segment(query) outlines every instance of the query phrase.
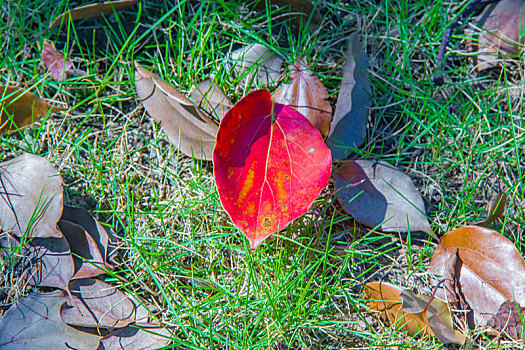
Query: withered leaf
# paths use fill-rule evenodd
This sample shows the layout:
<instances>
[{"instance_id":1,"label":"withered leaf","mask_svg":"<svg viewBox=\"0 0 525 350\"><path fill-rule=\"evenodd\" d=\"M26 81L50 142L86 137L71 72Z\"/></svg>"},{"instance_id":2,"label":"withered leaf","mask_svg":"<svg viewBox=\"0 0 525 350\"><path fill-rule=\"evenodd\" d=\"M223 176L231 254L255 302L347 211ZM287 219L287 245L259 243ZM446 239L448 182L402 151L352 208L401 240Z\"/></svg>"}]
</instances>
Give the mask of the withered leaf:
<instances>
[{"instance_id":1,"label":"withered leaf","mask_svg":"<svg viewBox=\"0 0 525 350\"><path fill-rule=\"evenodd\" d=\"M207 113L212 119L220 121L228 110L233 107L233 103L228 98L220 87L219 87L209 79L203 80L189 96L195 101L197 106L203 111Z\"/></svg>"},{"instance_id":2,"label":"withered leaf","mask_svg":"<svg viewBox=\"0 0 525 350\"><path fill-rule=\"evenodd\" d=\"M87 278L70 281L69 288L72 298L68 298L67 305L63 305L61 309L61 316L64 322L70 325L85 327L121 328L139 320L143 323L147 321L149 314L148 310L131 299L131 296L125 294L116 288L102 281ZM66 291L63 295L67 296Z\"/></svg>"},{"instance_id":3,"label":"withered leaf","mask_svg":"<svg viewBox=\"0 0 525 350\"><path fill-rule=\"evenodd\" d=\"M327 143L332 153L332 159L337 160L346 158L350 153L349 147L355 148L361 146L364 142L366 135L366 128L368 120L368 110L371 104L371 99L372 93L367 72L368 64L368 58L359 39L359 33L353 33L349 39L349 44L348 55L343 73L343 79L337 101Z\"/></svg>"},{"instance_id":4,"label":"withered leaf","mask_svg":"<svg viewBox=\"0 0 525 350\"><path fill-rule=\"evenodd\" d=\"M161 124L171 143L178 147L186 155L201 159L211 160L216 138L218 127L216 123L202 113L196 105L181 94L173 87L162 80L156 75L135 63L135 85L138 97L150 116L157 122Z\"/></svg>"},{"instance_id":5,"label":"withered leaf","mask_svg":"<svg viewBox=\"0 0 525 350\"><path fill-rule=\"evenodd\" d=\"M260 44L252 44L233 51L229 56L226 65L227 70L231 72L233 76L247 83L247 87L272 85L276 82L280 75L283 59L265 46Z\"/></svg>"},{"instance_id":6,"label":"withered leaf","mask_svg":"<svg viewBox=\"0 0 525 350\"><path fill-rule=\"evenodd\" d=\"M115 235L111 229L105 226L101 225L98 221L94 219L88 211L82 208L72 207L65 205L62 213L61 220L67 221L80 226L86 231L87 235L91 236L96 243L100 252L102 253L106 266L111 267L116 264L115 257L117 251L116 250L119 238Z\"/></svg>"},{"instance_id":7,"label":"withered leaf","mask_svg":"<svg viewBox=\"0 0 525 350\"><path fill-rule=\"evenodd\" d=\"M513 339L525 339L525 333L523 325L521 319L525 317L525 307L522 307L518 310L515 303L512 301L506 300L500 307L497 313L493 317L488 320L488 325L493 327L496 329L504 331Z\"/></svg>"},{"instance_id":8,"label":"withered leaf","mask_svg":"<svg viewBox=\"0 0 525 350\"><path fill-rule=\"evenodd\" d=\"M380 231L389 232L400 232L419 231L430 233L431 229L428 220L425 215L425 209L423 201L419 193L409 177L388 163L362 160L344 162L333 172L333 176L340 203L349 214L357 221L372 228L377 227Z\"/></svg>"},{"instance_id":9,"label":"withered leaf","mask_svg":"<svg viewBox=\"0 0 525 350\"><path fill-rule=\"evenodd\" d=\"M32 349L39 350L37 349L47 350L52 349L56 350L77 349L96 349L100 341L101 337L80 331L65 324L60 317L60 306L65 303L66 299L62 296L60 291L54 292L45 294L41 293L33 293L26 297L20 299L5 313L0 321L0 348L7 350Z\"/></svg>"},{"instance_id":10,"label":"withered leaf","mask_svg":"<svg viewBox=\"0 0 525 350\"><path fill-rule=\"evenodd\" d=\"M42 59L45 65L49 71L50 76L57 81L64 81L67 77L67 73L73 66L71 62L64 58L64 55L57 52L53 43L45 39L43 44L42 53Z\"/></svg>"},{"instance_id":11,"label":"withered leaf","mask_svg":"<svg viewBox=\"0 0 525 350\"><path fill-rule=\"evenodd\" d=\"M30 92L20 88L0 85L0 97L1 119L0 132L6 134L10 134L32 124L36 121L50 113L57 113L65 109L50 105L49 103Z\"/></svg>"},{"instance_id":12,"label":"withered leaf","mask_svg":"<svg viewBox=\"0 0 525 350\"><path fill-rule=\"evenodd\" d=\"M49 161L41 157L26 153L9 161L0 164L0 197L0 223L3 230L10 231L19 237L27 233L27 237L51 237L60 238L63 234L55 227L62 213L63 203L63 184L58 172Z\"/></svg>"},{"instance_id":13,"label":"withered leaf","mask_svg":"<svg viewBox=\"0 0 525 350\"><path fill-rule=\"evenodd\" d=\"M170 335L168 331L159 327L149 327L142 329L136 328L133 326L127 326L127 327L117 330L104 337L100 342L100 346L97 350L152 350L162 348L168 345L170 341Z\"/></svg>"},{"instance_id":14,"label":"withered leaf","mask_svg":"<svg viewBox=\"0 0 525 350\"><path fill-rule=\"evenodd\" d=\"M464 307L473 310L475 323L478 327L486 325L488 320L498 313L502 304L509 300L517 303L520 308L525 306L525 262L516 248L509 240L497 232L489 229L477 226L466 226L451 231L443 235L438 246L434 252L429 269L438 279L447 278L456 280L445 284L455 288L440 288L437 293L446 300L459 300ZM457 253L457 262L452 267L449 261Z\"/></svg>"},{"instance_id":15,"label":"withered leaf","mask_svg":"<svg viewBox=\"0 0 525 350\"><path fill-rule=\"evenodd\" d=\"M309 68L300 59L294 63L294 67L292 73L292 81L279 87L273 94L273 98L276 102L290 106L294 108L304 116L326 137L328 134L332 117L332 108L328 100L328 93L319 78L315 76Z\"/></svg>"},{"instance_id":16,"label":"withered leaf","mask_svg":"<svg viewBox=\"0 0 525 350\"><path fill-rule=\"evenodd\" d=\"M449 308L446 303L438 299L429 296L417 294L407 290L403 290L397 286L384 282L368 282L364 288L364 298L368 300L367 306L373 310L381 312L380 317L387 325L394 325L399 329L406 331L411 335L422 334L429 334L435 336L444 344L450 343L463 344L465 340L465 336L460 332L453 330L453 323Z\"/></svg>"},{"instance_id":17,"label":"withered leaf","mask_svg":"<svg viewBox=\"0 0 525 350\"><path fill-rule=\"evenodd\" d=\"M72 21L82 19L99 17L111 15L114 11L118 11L126 9L136 4L139 0L121 0L119 1L113 1L83 6L70 10L62 14L58 17L49 25L48 29L50 29L71 18Z\"/></svg>"},{"instance_id":18,"label":"withered leaf","mask_svg":"<svg viewBox=\"0 0 525 350\"><path fill-rule=\"evenodd\" d=\"M304 25L311 15L311 22L309 28L313 30L318 27L317 25L322 21L322 17L319 11L319 9L314 7L314 3L309 0L257 0L254 5L258 9L266 9L266 4L282 6L283 7L289 7L290 13L296 15L298 10L300 17L294 16L293 18L295 25Z\"/></svg>"},{"instance_id":19,"label":"withered leaf","mask_svg":"<svg viewBox=\"0 0 525 350\"><path fill-rule=\"evenodd\" d=\"M478 38L475 39L475 45L471 45L478 48L478 63L477 67L478 71L497 66L500 57L512 55L517 56L520 50L520 46L524 43L525 37L522 35L525 24L524 17L525 0L500 0L493 6L487 6L483 12L477 17L473 19L480 26L482 31L467 29L467 37L472 37L472 32L478 32Z\"/></svg>"},{"instance_id":20,"label":"withered leaf","mask_svg":"<svg viewBox=\"0 0 525 350\"><path fill-rule=\"evenodd\" d=\"M486 227L486 226L490 225L493 221L502 216L505 210L506 204L507 196L504 192L500 191L494 195L490 200L488 204L488 211L487 218L481 221L475 223L475 225L482 226Z\"/></svg>"}]
</instances>

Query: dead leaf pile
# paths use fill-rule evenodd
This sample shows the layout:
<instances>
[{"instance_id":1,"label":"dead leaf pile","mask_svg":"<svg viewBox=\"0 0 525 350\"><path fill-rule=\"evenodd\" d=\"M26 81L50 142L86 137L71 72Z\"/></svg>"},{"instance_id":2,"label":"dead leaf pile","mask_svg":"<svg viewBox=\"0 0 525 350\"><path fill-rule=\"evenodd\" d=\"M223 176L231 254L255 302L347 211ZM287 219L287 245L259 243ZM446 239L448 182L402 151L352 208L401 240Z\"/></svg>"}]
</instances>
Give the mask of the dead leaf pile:
<instances>
[{"instance_id":1,"label":"dead leaf pile","mask_svg":"<svg viewBox=\"0 0 525 350\"><path fill-rule=\"evenodd\" d=\"M157 323L150 322L148 310L135 301L130 296L103 282L91 278L102 275L114 267L118 238L111 230L97 221L85 209L63 206L63 185L61 177L54 167L44 158L29 154L25 154L0 164L1 185L0 216L0 257L13 266L14 277L18 279L20 285L28 284L39 287L49 287L61 289L52 293L33 293L21 299L0 318L0 348L7 349L29 348L34 349L65 348L69 346L84 348L119 349L118 344L122 342L152 342L152 349L168 343L167 332ZM164 334L160 339L147 332L132 327L140 324L141 328L150 328L153 333ZM82 326L82 332L72 326Z\"/></svg>"}]
</instances>

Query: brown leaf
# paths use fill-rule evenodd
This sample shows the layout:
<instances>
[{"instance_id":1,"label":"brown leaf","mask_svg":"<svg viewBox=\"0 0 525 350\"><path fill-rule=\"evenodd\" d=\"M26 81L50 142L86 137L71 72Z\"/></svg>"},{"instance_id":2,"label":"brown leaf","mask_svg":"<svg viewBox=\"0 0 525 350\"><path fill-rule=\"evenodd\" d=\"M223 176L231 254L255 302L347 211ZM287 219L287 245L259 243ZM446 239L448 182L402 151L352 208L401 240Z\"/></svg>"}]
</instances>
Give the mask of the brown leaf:
<instances>
[{"instance_id":1,"label":"brown leaf","mask_svg":"<svg viewBox=\"0 0 525 350\"><path fill-rule=\"evenodd\" d=\"M469 309L473 310L474 314L473 318L477 326L485 326L488 320L498 313L501 305L508 300L517 302L520 307L525 307L525 262L519 252L509 240L497 232L486 228L475 226L466 226L451 231L443 235L430 263L430 271L436 275L438 279L445 278L455 280L448 283L449 288L440 288L437 293L446 300L458 300L462 302L464 310ZM450 264L450 258L457 253L456 264Z\"/></svg>"},{"instance_id":2,"label":"brown leaf","mask_svg":"<svg viewBox=\"0 0 525 350\"><path fill-rule=\"evenodd\" d=\"M373 310L381 312L380 317L387 325L396 325L396 328L406 331L411 335L422 334L429 334L435 336L444 344L450 343L463 344L465 340L465 336L457 331L453 330L452 318L447 304L438 299L423 295L419 295L407 290L404 291L400 288L389 283L381 282L370 282L365 285L364 292L364 298L368 300L367 306Z\"/></svg>"},{"instance_id":3,"label":"brown leaf","mask_svg":"<svg viewBox=\"0 0 525 350\"><path fill-rule=\"evenodd\" d=\"M290 11L290 14L297 14L297 11L299 11L301 15L304 14L304 16L300 16L299 18L295 16L293 18L296 25L305 24L309 16L313 17L309 26L311 30L316 29L318 24L322 21L322 17L319 11L318 7L314 9L314 2L307 0L258 0L255 4L256 8L261 10L266 10L266 4L270 2L270 5L276 5L284 7L289 7Z\"/></svg>"},{"instance_id":4,"label":"brown leaf","mask_svg":"<svg viewBox=\"0 0 525 350\"><path fill-rule=\"evenodd\" d=\"M71 207L69 206L64 206L61 218L61 220L67 221L80 226L85 230L87 235L91 236L98 246L98 250L102 253L106 266L111 267L116 263L115 259L117 244L119 239L110 228L102 225L91 216L89 212L82 208Z\"/></svg>"},{"instance_id":5,"label":"brown leaf","mask_svg":"<svg viewBox=\"0 0 525 350\"><path fill-rule=\"evenodd\" d=\"M512 339L524 339L525 332L521 318L525 318L525 308L521 306L520 310L517 309L516 304L512 301L506 300L500 307L498 311L492 318L488 320L488 325L489 325L499 330L505 331Z\"/></svg>"},{"instance_id":6,"label":"brown leaf","mask_svg":"<svg viewBox=\"0 0 525 350\"><path fill-rule=\"evenodd\" d=\"M64 58L63 54L57 52L53 43L45 39L43 44L42 53L42 59L45 65L48 69L51 77L57 81L64 81L67 77L67 73L73 66L71 62Z\"/></svg>"},{"instance_id":7,"label":"brown leaf","mask_svg":"<svg viewBox=\"0 0 525 350\"><path fill-rule=\"evenodd\" d=\"M353 33L349 39L348 57L347 57L343 73L343 78L329 134L329 138L327 144L331 150L333 159L338 160L346 158L349 154L349 147L359 147L364 143L366 135L366 128L368 120L368 110L371 104L371 99L372 93L367 72L368 64L368 58L359 39L359 33Z\"/></svg>"},{"instance_id":8,"label":"brown leaf","mask_svg":"<svg viewBox=\"0 0 525 350\"><path fill-rule=\"evenodd\" d=\"M82 278L95 277L105 273L102 267L112 267L105 264L105 259L99 249L96 242L91 235L80 226L68 221L60 220L58 224L60 229L70 246L71 252L81 257L73 256L75 268L74 279Z\"/></svg>"},{"instance_id":9,"label":"brown leaf","mask_svg":"<svg viewBox=\"0 0 525 350\"><path fill-rule=\"evenodd\" d=\"M6 312L0 320L0 348L6 350L30 349L34 350L89 349L96 349L100 341L101 337L80 331L65 324L60 317L60 306L65 303L66 299L62 296L60 291L55 291L50 293L33 293L26 297L20 299Z\"/></svg>"},{"instance_id":10,"label":"brown leaf","mask_svg":"<svg viewBox=\"0 0 525 350\"><path fill-rule=\"evenodd\" d=\"M495 6L487 6L479 16L474 19L482 30L480 31L475 28L474 32L479 32L477 40L473 40L478 50L478 63L477 67L478 71L497 66L501 56L515 55L515 57L519 54L520 46L524 43L525 37L522 35L524 27L524 14L525 0L502 0L497 2ZM472 37L473 29L467 29L467 37Z\"/></svg>"},{"instance_id":11,"label":"brown leaf","mask_svg":"<svg viewBox=\"0 0 525 350\"><path fill-rule=\"evenodd\" d=\"M326 137L328 134L332 117L332 109L328 100L328 94L320 79L316 77L306 65L300 59L294 63L294 67L292 73L292 81L279 87L273 94L273 98L276 102L293 107L302 114Z\"/></svg>"},{"instance_id":12,"label":"brown leaf","mask_svg":"<svg viewBox=\"0 0 525 350\"><path fill-rule=\"evenodd\" d=\"M116 11L124 10L136 4L139 0L122 0L118 1L114 1L88 5L75 8L66 12L62 14L58 17L49 25L48 30L58 25L63 21L67 21L70 17L72 21L82 19L99 17L111 15Z\"/></svg>"},{"instance_id":13,"label":"brown leaf","mask_svg":"<svg viewBox=\"0 0 525 350\"><path fill-rule=\"evenodd\" d=\"M259 44L252 44L233 51L230 55L226 65L227 70L231 72L233 76L241 80L246 83L248 87L273 85L276 82L280 75L283 59L279 56L273 53L270 49L263 45Z\"/></svg>"},{"instance_id":14,"label":"brown leaf","mask_svg":"<svg viewBox=\"0 0 525 350\"><path fill-rule=\"evenodd\" d=\"M491 224L495 220L503 215L506 205L507 196L504 192L500 191L494 195L490 200L488 204L488 213L487 218L481 221L474 223L474 225L483 226L485 227Z\"/></svg>"},{"instance_id":15,"label":"brown leaf","mask_svg":"<svg viewBox=\"0 0 525 350\"><path fill-rule=\"evenodd\" d=\"M211 119L220 121L228 110L233 107L233 103L229 100L221 88L219 87L209 79L202 81L190 95L191 98L196 101L196 104L202 111L206 112Z\"/></svg>"},{"instance_id":16,"label":"brown leaf","mask_svg":"<svg viewBox=\"0 0 525 350\"><path fill-rule=\"evenodd\" d=\"M135 84L138 97L151 117L157 122L161 124L171 143L178 147L186 155L201 159L211 160L213 149L215 145L216 135L218 127L214 122L203 114L195 104L182 95L174 88L162 80L156 75L135 63Z\"/></svg>"},{"instance_id":17,"label":"brown leaf","mask_svg":"<svg viewBox=\"0 0 525 350\"><path fill-rule=\"evenodd\" d=\"M120 328L124 327L134 322L139 321L146 322L148 318L149 314L148 310L134 301L127 295L107 283L93 279L80 279L71 281L69 285L69 289L72 295L68 300L67 305L64 305L61 310L61 315L64 322L70 325L85 327Z\"/></svg>"},{"instance_id":18,"label":"brown leaf","mask_svg":"<svg viewBox=\"0 0 525 350\"><path fill-rule=\"evenodd\" d=\"M128 325L127 327L117 330L104 337L100 342L100 346L97 350L152 350L162 348L168 345L170 341L170 335L168 331L159 327L148 327L143 329L139 329Z\"/></svg>"},{"instance_id":19,"label":"brown leaf","mask_svg":"<svg viewBox=\"0 0 525 350\"><path fill-rule=\"evenodd\" d=\"M9 161L0 164L0 197L0 223L3 230L10 231L18 237L27 233L27 237L52 237L59 238L63 236L56 226L62 213L63 203L63 184L58 172L49 161L44 158L26 153Z\"/></svg>"},{"instance_id":20,"label":"brown leaf","mask_svg":"<svg viewBox=\"0 0 525 350\"><path fill-rule=\"evenodd\" d=\"M343 162L333 173L335 185L340 203L349 214L357 221L370 227L377 227L380 231L395 232L421 231L429 234L431 230L428 220L424 214L425 210L423 201L419 193L409 177L388 163L363 160Z\"/></svg>"},{"instance_id":21,"label":"brown leaf","mask_svg":"<svg viewBox=\"0 0 525 350\"><path fill-rule=\"evenodd\" d=\"M31 124L50 113L57 113L64 108L54 107L34 94L23 89L0 85L0 97L1 119L0 132L6 134L11 134Z\"/></svg>"}]
</instances>

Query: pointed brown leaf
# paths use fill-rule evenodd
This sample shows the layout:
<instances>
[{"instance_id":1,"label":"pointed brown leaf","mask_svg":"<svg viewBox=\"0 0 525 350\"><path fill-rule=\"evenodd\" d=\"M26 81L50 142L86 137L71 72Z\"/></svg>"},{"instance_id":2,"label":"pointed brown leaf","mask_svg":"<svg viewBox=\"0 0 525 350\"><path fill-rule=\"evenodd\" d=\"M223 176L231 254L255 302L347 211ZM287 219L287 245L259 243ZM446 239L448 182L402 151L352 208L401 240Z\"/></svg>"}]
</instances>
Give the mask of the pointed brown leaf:
<instances>
[{"instance_id":1,"label":"pointed brown leaf","mask_svg":"<svg viewBox=\"0 0 525 350\"><path fill-rule=\"evenodd\" d=\"M344 208L355 220L372 228L377 227L380 231L393 232L419 231L430 233L430 225L424 213L425 209L423 201L419 193L409 177L388 163L363 160L343 162L333 173L334 179L339 201Z\"/></svg>"},{"instance_id":2,"label":"pointed brown leaf","mask_svg":"<svg viewBox=\"0 0 525 350\"><path fill-rule=\"evenodd\" d=\"M62 213L63 203L63 184L58 172L49 161L44 158L29 154L24 154L11 160L0 164L1 181L0 186L0 222L3 230L10 231L17 236L21 236L25 234L29 237L51 237L60 238L63 234L55 227Z\"/></svg>"},{"instance_id":3,"label":"pointed brown leaf","mask_svg":"<svg viewBox=\"0 0 525 350\"><path fill-rule=\"evenodd\" d=\"M61 310L61 315L64 322L70 325L85 327L120 328L124 327L136 321L146 322L148 318L149 314L148 310L131 299L131 296L125 294L116 288L104 282L93 279L79 279L71 281L69 285L69 289L72 295L68 300L67 305L64 305Z\"/></svg>"},{"instance_id":4,"label":"pointed brown leaf","mask_svg":"<svg viewBox=\"0 0 525 350\"><path fill-rule=\"evenodd\" d=\"M233 107L233 103L229 100L221 88L219 87L209 79L203 80L189 96L196 102L196 105L203 111L207 113L212 119L220 121L228 110Z\"/></svg>"},{"instance_id":5,"label":"pointed brown leaf","mask_svg":"<svg viewBox=\"0 0 525 350\"><path fill-rule=\"evenodd\" d=\"M212 120L204 115L195 104L182 95L174 88L154 74L141 66L135 62L135 85L138 97L151 117L157 122L161 124L171 143L178 147L186 155L201 159L211 160L213 149L215 145L216 135L218 127Z\"/></svg>"},{"instance_id":6,"label":"pointed brown leaf","mask_svg":"<svg viewBox=\"0 0 525 350\"><path fill-rule=\"evenodd\" d=\"M368 58L359 39L359 33L353 33L349 39L349 44L348 55L344 69L342 81L329 134L329 138L327 144L331 151L334 160L338 160L346 158L350 153L349 147L355 148L360 146L364 143L366 135L366 128L368 120L368 110L371 104L371 99L372 93L367 72L368 64Z\"/></svg>"},{"instance_id":7,"label":"pointed brown leaf","mask_svg":"<svg viewBox=\"0 0 525 350\"><path fill-rule=\"evenodd\" d=\"M100 342L100 346L97 350L153 350L165 347L170 341L170 335L168 331L159 327L148 327L143 329L139 329L128 325L127 327L117 330L104 337Z\"/></svg>"},{"instance_id":8,"label":"pointed brown leaf","mask_svg":"<svg viewBox=\"0 0 525 350\"><path fill-rule=\"evenodd\" d=\"M328 134L332 117L332 109L328 100L328 94L323 84L301 60L294 63L294 68L292 72L292 81L279 87L273 94L273 98L276 102L293 107L304 116L326 137Z\"/></svg>"},{"instance_id":9,"label":"pointed brown leaf","mask_svg":"<svg viewBox=\"0 0 525 350\"><path fill-rule=\"evenodd\" d=\"M252 44L233 51L230 55L226 65L228 71L232 72L234 77L238 78L249 85L248 87L273 85L276 82L280 75L283 59L265 46L260 44Z\"/></svg>"},{"instance_id":10,"label":"pointed brown leaf","mask_svg":"<svg viewBox=\"0 0 525 350\"><path fill-rule=\"evenodd\" d=\"M65 324L60 317L60 306L66 302L60 291L55 291L51 293L33 293L26 297L20 299L6 312L0 320L0 348L4 350L17 350L22 349L43 350L90 349L96 349L100 341L101 337L80 331Z\"/></svg>"},{"instance_id":11,"label":"pointed brown leaf","mask_svg":"<svg viewBox=\"0 0 525 350\"><path fill-rule=\"evenodd\" d=\"M0 98L1 118L0 133L10 134L32 124L49 113L58 113L63 108L54 107L34 94L23 89L0 85Z\"/></svg>"},{"instance_id":12,"label":"pointed brown leaf","mask_svg":"<svg viewBox=\"0 0 525 350\"><path fill-rule=\"evenodd\" d=\"M57 52L53 43L45 39L43 44L42 53L42 59L45 65L49 71L50 76L57 81L64 81L67 77L67 73L73 66L71 62L64 58L64 55Z\"/></svg>"},{"instance_id":13,"label":"pointed brown leaf","mask_svg":"<svg viewBox=\"0 0 525 350\"><path fill-rule=\"evenodd\" d=\"M83 6L70 10L62 14L58 17L49 25L48 30L58 25L63 21L67 21L69 17L73 21L75 20L98 17L107 16L112 14L116 11L124 10L136 4L139 0L122 0L118 1L113 1Z\"/></svg>"},{"instance_id":14,"label":"pointed brown leaf","mask_svg":"<svg viewBox=\"0 0 525 350\"><path fill-rule=\"evenodd\" d=\"M491 224L495 220L503 215L506 205L507 196L504 192L500 191L494 195L490 200L488 206L488 211L487 218L481 221L475 223L474 225L483 226L485 227Z\"/></svg>"},{"instance_id":15,"label":"pointed brown leaf","mask_svg":"<svg viewBox=\"0 0 525 350\"><path fill-rule=\"evenodd\" d=\"M437 293L447 300L460 300L464 308L473 310L474 314L475 325L480 326L486 325L488 320L498 313L502 304L508 301L515 301L521 309L525 304L525 262L519 252L509 240L497 232L486 228L475 226L466 226L451 231L443 235L430 263L430 271L436 275L438 279L447 278L455 278L453 288L440 288ZM448 268L451 264L446 262L455 254L457 254L457 261L452 271Z\"/></svg>"}]
</instances>

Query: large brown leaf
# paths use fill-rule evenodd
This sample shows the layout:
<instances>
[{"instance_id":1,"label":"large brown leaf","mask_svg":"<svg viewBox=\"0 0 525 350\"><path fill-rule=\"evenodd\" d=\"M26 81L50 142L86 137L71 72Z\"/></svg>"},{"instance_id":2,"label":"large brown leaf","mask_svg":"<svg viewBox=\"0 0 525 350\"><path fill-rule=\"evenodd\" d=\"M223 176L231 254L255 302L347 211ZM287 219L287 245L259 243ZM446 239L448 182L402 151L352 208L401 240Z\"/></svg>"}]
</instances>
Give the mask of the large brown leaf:
<instances>
[{"instance_id":1,"label":"large brown leaf","mask_svg":"<svg viewBox=\"0 0 525 350\"><path fill-rule=\"evenodd\" d=\"M368 64L368 58L359 39L359 33L353 33L349 39L349 44L348 55L343 73L343 77L328 138L327 144L331 151L334 160L338 160L346 158L350 153L349 147L357 148L363 144L366 136L366 128L368 120L368 110L371 104L371 99L372 93L367 72Z\"/></svg>"},{"instance_id":2,"label":"large brown leaf","mask_svg":"<svg viewBox=\"0 0 525 350\"><path fill-rule=\"evenodd\" d=\"M294 67L292 73L292 81L279 87L273 94L273 98L276 102L293 107L304 116L326 137L328 134L332 117L332 109L328 100L328 93L319 78L315 76L309 68L299 59L294 63Z\"/></svg>"},{"instance_id":3,"label":"large brown leaf","mask_svg":"<svg viewBox=\"0 0 525 350\"><path fill-rule=\"evenodd\" d=\"M363 160L343 162L333 173L335 187L338 192L338 198L345 209L355 220L372 228L377 227L380 231L391 232L420 231L429 233L431 229L428 221L424 213L425 209L423 201L419 193L409 177L388 163Z\"/></svg>"},{"instance_id":4,"label":"large brown leaf","mask_svg":"<svg viewBox=\"0 0 525 350\"><path fill-rule=\"evenodd\" d=\"M0 97L1 119L0 132L8 134L12 133L32 124L49 113L57 113L64 109L52 106L47 102L32 93L20 88L0 85Z\"/></svg>"},{"instance_id":5,"label":"large brown leaf","mask_svg":"<svg viewBox=\"0 0 525 350\"><path fill-rule=\"evenodd\" d=\"M525 18L524 16L525 0L502 0L497 2L494 7L488 6L475 20L481 28L477 38L474 40L478 50L478 63L477 67L478 71L497 66L498 62L503 57L510 55L518 56L520 50L520 46L525 42L525 36L522 35L525 24ZM472 30L468 29L467 37L472 36Z\"/></svg>"},{"instance_id":6,"label":"large brown leaf","mask_svg":"<svg viewBox=\"0 0 525 350\"><path fill-rule=\"evenodd\" d=\"M201 159L211 160L213 149L215 144L218 127L211 119L204 115L195 104L182 95L173 87L159 78L158 76L135 63L135 85L138 97L151 117L157 122L161 124L171 143L178 147L186 155Z\"/></svg>"},{"instance_id":7,"label":"large brown leaf","mask_svg":"<svg viewBox=\"0 0 525 350\"><path fill-rule=\"evenodd\" d=\"M516 302L520 308L525 306L525 262L519 252L509 240L497 232L486 228L475 226L466 226L451 231L443 235L430 263L430 271L436 275L438 279L445 279L445 288L438 289L438 294L447 300L456 301L459 307L465 310L472 310L475 324L469 323L471 327L486 325L489 320L499 313L502 305L507 301Z\"/></svg>"},{"instance_id":8,"label":"large brown leaf","mask_svg":"<svg viewBox=\"0 0 525 350\"><path fill-rule=\"evenodd\" d=\"M68 303L61 308L61 315L64 322L70 325L85 327L99 327L112 329L124 327L136 321L146 322L148 318L149 314L148 310L134 301L127 295L107 283L93 279L79 279L71 281L69 287L72 297L68 297ZM63 293L67 296L67 292Z\"/></svg>"},{"instance_id":9,"label":"large brown leaf","mask_svg":"<svg viewBox=\"0 0 525 350\"><path fill-rule=\"evenodd\" d=\"M132 6L140 0L122 0L118 1L113 1L83 6L70 10L62 14L58 17L49 25L48 30L58 25L63 21L67 21L69 17L72 20L76 20L88 18L92 18L106 16L113 14L116 11L123 10Z\"/></svg>"},{"instance_id":10,"label":"large brown leaf","mask_svg":"<svg viewBox=\"0 0 525 350\"><path fill-rule=\"evenodd\" d=\"M65 59L63 54L57 52L53 43L45 38L43 45L42 52L42 60L49 71L49 75L56 81L64 81L67 77L67 72L73 67L72 63Z\"/></svg>"},{"instance_id":11,"label":"large brown leaf","mask_svg":"<svg viewBox=\"0 0 525 350\"><path fill-rule=\"evenodd\" d=\"M58 172L49 161L44 158L29 154L24 154L11 160L0 164L1 181L0 186L0 222L3 230L10 231L19 237L27 233L27 237L52 237L59 238L63 235L56 227L62 213L63 203L63 184Z\"/></svg>"},{"instance_id":12,"label":"large brown leaf","mask_svg":"<svg viewBox=\"0 0 525 350\"><path fill-rule=\"evenodd\" d=\"M26 297L20 299L6 312L0 320L0 348L4 350L17 350L24 349L41 350L92 349L96 349L100 341L101 337L80 331L67 325L61 320L60 313L60 308L66 301L59 290L54 292L45 294L41 293L33 293Z\"/></svg>"},{"instance_id":13,"label":"large brown leaf","mask_svg":"<svg viewBox=\"0 0 525 350\"><path fill-rule=\"evenodd\" d=\"M438 299L424 295L420 295L385 282L370 282L365 285L364 292L364 296L368 301L367 306L373 310L380 312L380 317L387 325L394 325L399 329L406 331L412 335L421 334L429 334L435 336L444 344L450 343L463 344L465 340L465 336L457 331L453 330L453 323L449 308L446 303Z\"/></svg>"},{"instance_id":14,"label":"large brown leaf","mask_svg":"<svg viewBox=\"0 0 525 350\"><path fill-rule=\"evenodd\" d=\"M259 44L252 44L236 50L230 54L226 63L226 68L231 72L233 76L241 80L246 83L248 87L273 85L279 77L283 60L279 55L273 53L270 49L263 45Z\"/></svg>"},{"instance_id":15,"label":"large brown leaf","mask_svg":"<svg viewBox=\"0 0 525 350\"><path fill-rule=\"evenodd\" d=\"M219 87L209 79L202 81L190 95L200 109L205 112L214 120L220 121L228 110L233 107L233 103L228 98L220 87Z\"/></svg>"}]
</instances>

